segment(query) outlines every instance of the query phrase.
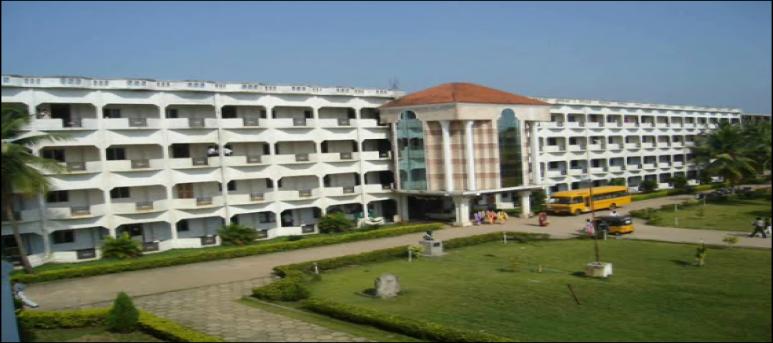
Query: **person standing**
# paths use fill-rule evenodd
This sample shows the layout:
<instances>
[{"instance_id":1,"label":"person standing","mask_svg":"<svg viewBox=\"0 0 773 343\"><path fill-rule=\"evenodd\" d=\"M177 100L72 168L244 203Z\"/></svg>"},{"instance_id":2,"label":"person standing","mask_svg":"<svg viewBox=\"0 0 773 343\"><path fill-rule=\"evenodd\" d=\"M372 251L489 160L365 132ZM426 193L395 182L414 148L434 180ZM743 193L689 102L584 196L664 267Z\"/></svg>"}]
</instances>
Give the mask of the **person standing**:
<instances>
[{"instance_id":1,"label":"person standing","mask_svg":"<svg viewBox=\"0 0 773 343\"><path fill-rule=\"evenodd\" d=\"M590 236L594 236L595 232L595 227L593 223L590 219L586 219L585 228L586 233Z\"/></svg>"},{"instance_id":2,"label":"person standing","mask_svg":"<svg viewBox=\"0 0 773 343\"><path fill-rule=\"evenodd\" d=\"M748 236L751 237L755 237L758 232L761 233L763 238L767 238L767 236L765 232L765 224L766 224L762 219L761 217L757 217L754 223L753 222L754 227L754 231Z\"/></svg>"}]
</instances>

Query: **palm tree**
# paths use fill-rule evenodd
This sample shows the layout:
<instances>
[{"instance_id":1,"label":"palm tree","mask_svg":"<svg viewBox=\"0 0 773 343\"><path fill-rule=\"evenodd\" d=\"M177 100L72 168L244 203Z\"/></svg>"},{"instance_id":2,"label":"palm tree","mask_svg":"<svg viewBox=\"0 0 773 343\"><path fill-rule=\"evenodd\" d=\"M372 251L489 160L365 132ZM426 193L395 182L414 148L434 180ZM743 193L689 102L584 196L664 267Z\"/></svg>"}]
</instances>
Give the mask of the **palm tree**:
<instances>
[{"instance_id":1,"label":"palm tree","mask_svg":"<svg viewBox=\"0 0 773 343\"><path fill-rule=\"evenodd\" d=\"M33 273L32 269L27 258L27 253L21 238L17 221L14 215L14 193L20 193L26 195L35 195L47 192L50 187L49 180L43 175L42 170L60 171L64 168L57 161L36 156L32 152L31 148L42 141L64 139L64 135L52 134L45 134L37 132L26 132L21 129L30 123L30 117L24 107L3 104L1 112L2 124L1 132L2 136L2 201L3 213L12 226L14 236L19 252L22 266L26 272Z\"/></svg>"},{"instance_id":2,"label":"palm tree","mask_svg":"<svg viewBox=\"0 0 773 343\"><path fill-rule=\"evenodd\" d=\"M763 173L768 170L771 170L771 148L772 144L771 133L771 124L768 120L767 121L744 124L742 134L747 138L746 140L753 157L758 163L759 172Z\"/></svg>"},{"instance_id":3,"label":"palm tree","mask_svg":"<svg viewBox=\"0 0 773 343\"><path fill-rule=\"evenodd\" d=\"M757 174L757 163L753 157L748 138L744 136L744 132L740 127L722 122L716 130L696 136L695 145L691 149L697 163L703 167L703 173L715 176L721 176L733 188L745 177Z\"/></svg>"}]
</instances>

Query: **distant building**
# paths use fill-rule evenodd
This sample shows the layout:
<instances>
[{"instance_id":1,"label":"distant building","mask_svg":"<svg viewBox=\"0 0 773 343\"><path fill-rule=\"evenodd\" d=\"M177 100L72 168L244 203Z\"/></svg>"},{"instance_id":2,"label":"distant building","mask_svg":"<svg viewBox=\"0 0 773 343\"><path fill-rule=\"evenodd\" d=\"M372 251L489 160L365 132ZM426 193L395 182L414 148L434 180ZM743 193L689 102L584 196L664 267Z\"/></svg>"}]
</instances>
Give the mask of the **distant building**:
<instances>
[{"instance_id":1,"label":"distant building","mask_svg":"<svg viewBox=\"0 0 773 343\"><path fill-rule=\"evenodd\" d=\"M314 233L320 216L337 210L352 218L384 217L387 222L397 219L442 219L469 226L469 211L485 208L529 207L529 196L536 190L556 191L583 187L589 173L597 186L621 177L632 189L645 179L655 179L665 188L673 175L683 175L696 184L698 176L688 149L699 132L725 121L737 123L771 117L746 114L737 109L526 97L468 83L449 83L407 95L393 90L192 81L166 81L127 79L94 79L79 77L31 77L2 75L2 103L23 106L34 116L28 129L69 134L73 139L34 147L34 154L61 161L67 172L50 176L55 191L40 197L14 199L23 240L34 266L50 261L67 262L99 258L102 239L125 232L142 243L146 252L219 245L218 229L226 222L237 222L256 229L263 238ZM3 256L19 256L7 217L2 219Z\"/></svg>"}]
</instances>

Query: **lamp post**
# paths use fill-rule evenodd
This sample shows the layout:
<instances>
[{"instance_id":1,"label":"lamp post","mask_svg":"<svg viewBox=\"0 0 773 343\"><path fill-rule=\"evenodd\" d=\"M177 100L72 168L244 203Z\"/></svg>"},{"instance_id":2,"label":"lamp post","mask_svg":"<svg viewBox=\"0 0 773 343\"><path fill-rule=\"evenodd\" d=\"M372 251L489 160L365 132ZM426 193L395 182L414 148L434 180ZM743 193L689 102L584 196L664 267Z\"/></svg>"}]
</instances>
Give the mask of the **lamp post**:
<instances>
[{"instance_id":1,"label":"lamp post","mask_svg":"<svg viewBox=\"0 0 773 343\"><path fill-rule=\"evenodd\" d=\"M587 174L589 186L589 198L591 217L591 224L595 224L595 217L593 195L593 183L590 170L591 169L589 151L589 147L586 151L586 158ZM597 235L594 230L593 240L594 242L594 248L595 258L596 262L600 262L599 250L598 245L597 239Z\"/></svg>"}]
</instances>

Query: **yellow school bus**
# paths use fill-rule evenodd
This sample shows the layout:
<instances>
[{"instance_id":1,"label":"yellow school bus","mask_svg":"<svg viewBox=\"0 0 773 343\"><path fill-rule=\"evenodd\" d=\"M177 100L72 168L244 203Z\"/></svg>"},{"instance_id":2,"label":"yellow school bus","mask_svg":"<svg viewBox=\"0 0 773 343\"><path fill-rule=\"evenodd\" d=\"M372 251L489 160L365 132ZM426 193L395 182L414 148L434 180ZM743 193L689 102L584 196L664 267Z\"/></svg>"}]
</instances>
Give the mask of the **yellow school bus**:
<instances>
[{"instance_id":1,"label":"yellow school bus","mask_svg":"<svg viewBox=\"0 0 773 343\"><path fill-rule=\"evenodd\" d=\"M564 213L576 215L591 211L591 200L590 196L591 190L590 188L567 191L556 192L550 195L549 208L552 213ZM593 210L608 209L612 209L626 205L631 203L631 196L629 195L625 186L603 186L599 187L593 187L592 191L593 193Z\"/></svg>"}]
</instances>

